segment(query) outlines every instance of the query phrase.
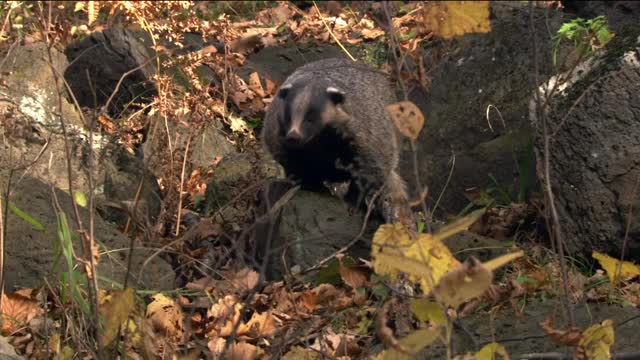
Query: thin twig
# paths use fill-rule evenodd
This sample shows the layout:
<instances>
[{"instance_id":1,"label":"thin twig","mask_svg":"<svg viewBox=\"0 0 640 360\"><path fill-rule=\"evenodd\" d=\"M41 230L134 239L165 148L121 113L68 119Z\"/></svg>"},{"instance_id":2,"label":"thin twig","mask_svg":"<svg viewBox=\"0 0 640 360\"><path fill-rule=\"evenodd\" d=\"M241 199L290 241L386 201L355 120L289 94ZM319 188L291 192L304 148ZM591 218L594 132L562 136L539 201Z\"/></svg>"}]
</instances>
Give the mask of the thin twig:
<instances>
[{"instance_id":1,"label":"thin twig","mask_svg":"<svg viewBox=\"0 0 640 360\"><path fill-rule=\"evenodd\" d=\"M181 219L183 198L184 178L185 176L187 160L189 155L189 150L191 143L193 135L192 127L191 127L185 148L185 152L183 158L181 170L179 191L178 194L178 201L177 216L176 221L175 236L178 236L179 234Z\"/></svg>"},{"instance_id":2,"label":"thin twig","mask_svg":"<svg viewBox=\"0 0 640 360\"><path fill-rule=\"evenodd\" d=\"M330 28L323 17L315 1L313 1L313 4L316 10L319 17L323 23L327 30L334 40L343 51L352 61L357 61L342 44Z\"/></svg>"},{"instance_id":3,"label":"thin twig","mask_svg":"<svg viewBox=\"0 0 640 360\"><path fill-rule=\"evenodd\" d=\"M575 325L575 317L572 303L569 299L568 273L564 248L561 226L555 202L555 198L551 184L550 165L550 151L549 147L550 139L546 115L542 108L541 100L538 94L537 90L540 83L539 76L539 57L535 24L533 16L534 11L533 7L534 1L529 1L529 10L530 32L532 37L534 56L534 75L536 94L536 110L537 118L541 120L543 129L543 164L544 168L543 173L545 190L551 212L553 235L558 253L561 268L563 293L562 298L563 304L567 312L570 327Z\"/></svg>"}]
</instances>

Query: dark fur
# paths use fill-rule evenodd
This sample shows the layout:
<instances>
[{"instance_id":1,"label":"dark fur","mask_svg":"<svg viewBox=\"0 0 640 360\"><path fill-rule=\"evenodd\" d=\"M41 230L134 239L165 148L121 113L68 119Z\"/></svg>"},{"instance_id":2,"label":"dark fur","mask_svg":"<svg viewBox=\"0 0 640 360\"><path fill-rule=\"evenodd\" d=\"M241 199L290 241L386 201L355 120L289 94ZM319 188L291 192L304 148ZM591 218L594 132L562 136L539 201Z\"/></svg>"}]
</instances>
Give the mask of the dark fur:
<instances>
[{"instance_id":1,"label":"dark fur","mask_svg":"<svg viewBox=\"0 0 640 360\"><path fill-rule=\"evenodd\" d=\"M308 64L298 69L284 82L267 111L261 136L266 148L284 168L288 176L309 189L320 190L325 182L352 182L347 197L362 206L362 200L386 184L386 196L394 202L406 202L406 193L402 179L395 172L399 155L396 130L383 106L396 101L393 90L384 74L360 64L340 59L327 59Z\"/></svg>"}]
</instances>

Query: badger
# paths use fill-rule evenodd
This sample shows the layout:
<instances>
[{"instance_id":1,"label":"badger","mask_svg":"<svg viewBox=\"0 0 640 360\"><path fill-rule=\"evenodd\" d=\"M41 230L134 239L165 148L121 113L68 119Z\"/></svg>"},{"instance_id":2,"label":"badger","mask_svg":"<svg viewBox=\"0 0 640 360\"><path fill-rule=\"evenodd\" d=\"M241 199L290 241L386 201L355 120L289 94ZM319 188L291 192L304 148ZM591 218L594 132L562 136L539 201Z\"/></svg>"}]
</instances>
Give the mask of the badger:
<instances>
[{"instance_id":1,"label":"badger","mask_svg":"<svg viewBox=\"0 0 640 360\"><path fill-rule=\"evenodd\" d=\"M288 178L306 189L314 191L326 191L326 183L350 183L343 200L355 207L361 207L368 202L379 189L383 189L377 207L388 222L400 222L411 227L415 225L408 203L405 183L397 171L399 160L399 135L385 109L386 105L396 102L395 93L386 75L368 66L345 59L327 59L309 63L299 68L283 82L266 111L261 136L265 148L284 169Z\"/></svg>"}]
</instances>

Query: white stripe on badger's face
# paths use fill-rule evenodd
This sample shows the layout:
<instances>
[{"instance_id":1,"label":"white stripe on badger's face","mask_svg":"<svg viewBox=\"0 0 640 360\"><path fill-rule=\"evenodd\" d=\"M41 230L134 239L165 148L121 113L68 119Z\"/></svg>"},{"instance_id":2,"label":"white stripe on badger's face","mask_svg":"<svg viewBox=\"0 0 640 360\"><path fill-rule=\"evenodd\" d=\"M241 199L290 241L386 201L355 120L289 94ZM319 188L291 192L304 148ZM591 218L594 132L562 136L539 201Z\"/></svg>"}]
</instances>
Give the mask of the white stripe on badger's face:
<instances>
[{"instance_id":1,"label":"white stripe on badger's face","mask_svg":"<svg viewBox=\"0 0 640 360\"><path fill-rule=\"evenodd\" d=\"M305 87L296 93L291 106L291 119L287 133L292 135L300 139L304 140L307 135L304 130L305 117L309 108L313 95L311 87Z\"/></svg>"}]
</instances>

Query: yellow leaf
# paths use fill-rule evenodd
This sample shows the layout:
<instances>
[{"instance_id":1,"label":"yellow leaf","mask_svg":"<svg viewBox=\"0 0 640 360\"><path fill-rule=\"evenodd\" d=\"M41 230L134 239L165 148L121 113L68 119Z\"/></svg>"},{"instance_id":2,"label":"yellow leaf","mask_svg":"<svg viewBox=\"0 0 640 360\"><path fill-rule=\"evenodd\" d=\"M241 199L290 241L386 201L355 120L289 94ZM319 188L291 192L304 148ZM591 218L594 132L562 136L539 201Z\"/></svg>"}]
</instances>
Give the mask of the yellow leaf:
<instances>
[{"instance_id":1,"label":"yellow leaf","mask_svg":"<svg viewBox=\"0 0 640 360\"><path fill-rule=\"evenodd\" d=\"M100 293L101 296L99 308L100 315L104 322L100 337L100 342L104 347L114 341L117 336L120 326L126 322L129 316L134 309L135 303L134 292L132 288L121 290L113 290L107 295L103 292Z\"/></svg>"},{"instance_id":2,"label":"yellow leaf","mask_svg":"<svg viewBox=\"0 0 640 360\"><path fill-rule=\"evenodd\" d=\"M467 301L483 294L491 284L493 278L493 274L491 270L485 267L475 257L470 257L464 264L453 271L449 272L441 278L438 284L433 290L434 295L439 302L455 308Z\"/></svg>"},{"instance_id":3,"label":"yellow leaf","mask_svg":"<svg viewBox=\"0 0 640 360\"><path fill-rule=\"evenodd\" d=\"M372 246L372 258L375 272L381 275L395 276L400 272L406 273L412 281L420 282L424 292L428 294L440 280L444 274L461 266L460 262L454 258L450 251L442 241L448 237L465 230L483 214L485 210L479 210L443 228L434 234L419 234L418 241L413 241L402 224L390 224L382 225L374 235Z\"/></svg>"},{"instance_id":4,"label":"yellow leaf","mask_svg":"<svg viewBox=\"0 0 640 360\"><path fill-rule=\"evenodd\" d=\"M185 329L184 324L184 317L181 308L176 304L174 300L160 293L153 296L153 300L147 307L146 312L146 316L152 326L154 332L166 337L172 340L176 343L181 343Z\"/></svg>"},{"instance_id":5,"label":"yellow leaf","mask_svg":"<svg viewBox=\"0 0 640 360\"><path fill-rule=\"evenodd\" d=\"M424 7L424 23L427 28L435 34L446 39L469 33L485 33L491 31L491 25L489 17L489 1L437 1L435 2L428 2Z\"/></svg>"},{"instance_id":6,"label":"yellow leaf","mask_svg":"<svg viewBox=\"0 0 640 360\"><path fill-rule=\"evenodd\" d=\"M486 345L479 351L474 355L476 360L495 360L497 355L501 355L502 359L509 360L510 358L504 346L494 342L495 343L490 343Z\"/></svg>"},{"instance_id":7,"label":"yellow leaf","mask_svg":"<svg viewBox=\"0 0 640 360\"><path fill-rule=\"evenodd\" d=\"M606 360L611 359L610 348L614 342L614 335L613 320L605 320L600 324L593 325L584 331L578 346L577 352L584 353L589 360Z\"/></svg>"},{"instance_id":8,"label":"yellow leaf","mask_svg":"<svg viewBox=\"0 0 640 360\"><path fill-rule=\"evenodd\" d=\"M427 294L444 274L460 265L445 245L439 241L435 241L431 234L419 234L418 241L412 241L403 226L399 224L390 224L381 226L374 236L372 247L373 264L375 272L381 275L395 276L400 272L406 273L412 281L420 282L424 290ZM395 246L383 240L383 235L391 232L403 232L402 236L396 238L400 243ZM393 227L393 231L389 231L389 227ZM407 242L412 242L407 248Z\"/></svg>"},{"instance_id":9,"label":"yellow leaf","mask_svg":"<svg viewBox=\"0 0 640 360\"><path fill-rule=\"evenodd\" d=\"M424 321L429 321L441 326L445 326L447 323L443 307L440 304L430 301L426 298L420 298L418 299L413 299L411 302L411 309L414 314L419 320Z\"/></svg>"},{"instance_id":10,"label":"yellow leaf","mask_svg":"<svg viewBox=\"0 0 640 360\"><path fill-rule=\"evenodd\" d=\"M636 265L631 262L624 262L620 263L620 261L616 259L603 254L593 250L592 257L598 261L602 267L606 272L609 278L611 283L614 284L620 279L626 279L631 278L636 276L640 276L640 266ZM619 278L615 275L619 272Z\"/></svg>"},{"instance_id":11,"label":"yellow leaf","mask_svg":"<svg viewBox=\"0 0 640 360\"><path fill-rule=\"evenodd\" d=\"M397 129L405 136L413 140L416 140L424 124L424 116L421 111L413 102L407 101L403 101L387 105L385 109L389 114Z\"/></svg>"},{"instance_id":12,"label":"yellow leaf","mask_svg":"<svg viewBox=\"0 0 640 360\"><path fill-rule=\"evenodd\" d=\"M404 353L395 349L390 348L382 352L377 359L394 360L407 359L411 359L410 354L414 354L433 343L441 333L436 329L432 329L419 329L407 336L399 340L402 347L407 350L409 354Z\"/></svg>"},{"instance_id":13,"label":"yellow leaf","mask_svg":"<svg viewBox=\"0 0 640 360\"><path fill-rule=\"evenodd\" d=\"M74 194L74 199L77 204L82 207L87 207L87 200L84 194L80 191L74 191L73 196Z\"/></svg>"}]
</instances>

